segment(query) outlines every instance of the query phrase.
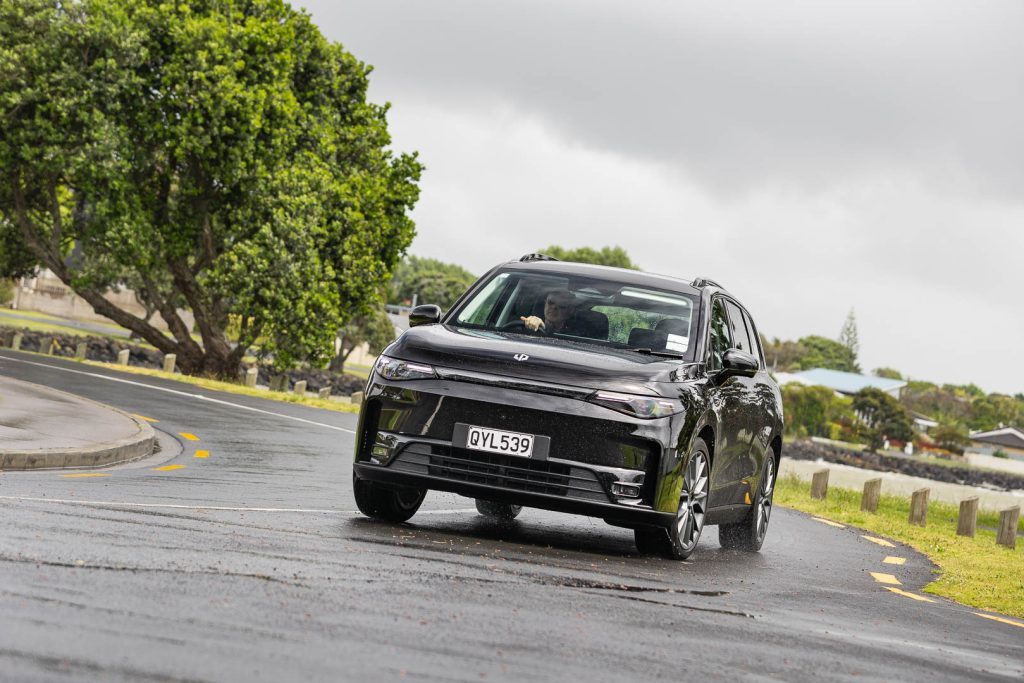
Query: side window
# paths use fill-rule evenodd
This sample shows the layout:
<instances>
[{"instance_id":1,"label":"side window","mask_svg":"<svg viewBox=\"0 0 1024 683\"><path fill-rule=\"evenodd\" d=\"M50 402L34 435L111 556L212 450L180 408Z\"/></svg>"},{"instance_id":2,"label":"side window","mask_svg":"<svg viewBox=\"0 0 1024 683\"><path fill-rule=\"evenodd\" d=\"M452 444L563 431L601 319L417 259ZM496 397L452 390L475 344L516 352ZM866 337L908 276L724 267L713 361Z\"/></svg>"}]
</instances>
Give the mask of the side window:
<instances>
[{"instance_id":1,"label":"side window","mask_svg":"<svg viewBox=\"0 0 1024 683\"><path fill-rule=\"evenodd\" d=\"M709 347L711 352L710 365L710 370L720 370L723 366L723 357L725 352L730 346L729 324L725 309L721 301L716 299L713 304L712 313L710 321Z\"/></svg>"},{"instance_id":2,"label":"side window","mask_svg":"<svg viewBox=\"0 0 1024 683\"><path fill-rule=\"evenodd\" d=\"M762 367L765 367L765 361L763 349L756 327L753 322L748 312L745 316L746 324L751 341L753 350L752 352L759 360Z\"/></svg>"},{"instance_id":3,"label":"side window","mask_svg":"<svg viewBox=\"0 0 1024 683\"><path fill-rule=\"evenodd\" d=\"M752 354L756 356L756 352L751 344L741 309L731 302L725 302L728 309L733 342L730 348L735 348Z\"/></svg>"}]
</instances>

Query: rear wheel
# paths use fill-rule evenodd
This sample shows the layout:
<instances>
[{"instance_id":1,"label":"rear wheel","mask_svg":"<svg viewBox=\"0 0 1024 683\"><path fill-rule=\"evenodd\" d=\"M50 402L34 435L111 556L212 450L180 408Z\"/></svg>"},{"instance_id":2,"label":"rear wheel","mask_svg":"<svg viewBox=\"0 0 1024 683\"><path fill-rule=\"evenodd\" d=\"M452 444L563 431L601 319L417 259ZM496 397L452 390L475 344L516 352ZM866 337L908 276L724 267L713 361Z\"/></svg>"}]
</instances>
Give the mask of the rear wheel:
<instances>
[{"instance_id":1,"label":"rear wheel","mask_svg":"<svg viewBox=\"0 0 1024 683\"><path fill-rule=\"evenodd\" d=\"M635 530L635 540L639 551L644 554L657 554L669 559L680 560L688 558L696 548L702 531L707 510L707 501L709 488L710 460L706 443L702 439L697 438L685 468L680 499L674 524L670 528L654 527L639 528Z\"/></svg>"},{"instance_id":2,"label":"rear wheel","mask_svg":"<svg viewBox=\"0 0 1024 683\"><path fill-rule=\"evenodd\" d=\"M760 550L766 535L773 504L773 496L776 477L774 454L770 452L765 460L756 498L748 516L742 521L735 524L719 525L719 538L721 546L728 549L735 549L753 552Z\"/></svg>"},{"instance_id":3,"label":"rear wheel","mask_svg":"<svg viewBox=\"0 0 1024 683\"><path fill-rule=\"evenodd\" d=\"M522 510L522 506L479 499L475 499L476 508L481 515L498 519L511 520L517 517Z\"/></svg>"},{"instance_id":4,"label":"rear wheel","mask_svg":"<svg viewBox=\"0 0 1024 683\"><path fill-rule=\"evenodd\" d=\"M393 522L405 522L415 514L425 498L426 490L413 488L398 488L394 489L382 487L369 481L363 480L353 473L353 487L354 495L357 506L362 513L372 518Z\"/></svg>"}]
</instances>

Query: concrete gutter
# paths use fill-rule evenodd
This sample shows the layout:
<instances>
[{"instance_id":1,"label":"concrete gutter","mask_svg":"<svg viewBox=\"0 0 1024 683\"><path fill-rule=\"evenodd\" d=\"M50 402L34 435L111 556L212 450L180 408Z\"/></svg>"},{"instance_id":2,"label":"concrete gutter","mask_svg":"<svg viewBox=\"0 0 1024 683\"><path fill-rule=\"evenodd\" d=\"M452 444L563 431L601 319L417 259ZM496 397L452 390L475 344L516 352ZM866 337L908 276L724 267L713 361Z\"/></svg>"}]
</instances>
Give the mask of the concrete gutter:
<instances>
[{"instance_id":1,"label":"concrete gutter","mask_svg":"<svg viewBox=\"0 0 1024 683\"><path fill-rule=\"evenodd\" d=\"M147 422L104 404L51 388L0 376L0 470L25 470L104 467L143 458L153 453L156 442L156 432Z\"/></svg>"}]
</instances>

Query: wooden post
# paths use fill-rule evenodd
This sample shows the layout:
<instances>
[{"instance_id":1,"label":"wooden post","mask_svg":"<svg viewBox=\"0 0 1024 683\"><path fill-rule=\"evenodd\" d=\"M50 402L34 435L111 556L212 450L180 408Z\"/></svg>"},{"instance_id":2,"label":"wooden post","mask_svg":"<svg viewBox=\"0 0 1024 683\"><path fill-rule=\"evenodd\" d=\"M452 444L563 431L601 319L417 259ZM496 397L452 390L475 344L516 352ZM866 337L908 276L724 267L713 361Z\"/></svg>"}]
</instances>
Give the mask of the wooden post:
<instances>
[{"instance_id":1,"label":"wooden post","mask_svg":"<svg viewBox=\"0 0 1024 683\"><path fill-rule=\"evenodd\" d=\"M130 353L130 349L125 349L118 352L117 357L117 365L127 366L129 361Z\"/></svg>"},{"instance_id":2,"label":"wooden post","mask_svg":"<svg viewBox=\"0 0 1024 683\"><path fill-rule=\"evenodd\" d=\"M167 353L169 354L165 354L163 362L163 371L167 373L174 373L176 364L176 354L172 353Z\"/></svg>"},{"instance_id":3,"label":"wooden post","mask_svg":"<svg viewBox=\"0 0 1024 683\"><path fill-rule=\"evenodd\" d=\"M288 375L280 374L271 378L269 387L271 391L286 391L288 386Z\"/></svg>"},{"instance_id":4,"label":"wooden post","mask_svg":"<svg viewBox=\"0 0 1024 683\"><path fill-rule=\"evenodd\" d=\"M250 367L245 372L245 376L244 383L246 387L255 387L257 382L258 376L258 369L255 367Z\"/></svg>"},{"instance_id":5,"label":"wooden post","mask_svg":"<svg viewBox=\"0 0 1024 683\"><path fill-rule=\"evenodd\" d=\"M307 381L305 380L300 380L295 383L293 389L294 394L300 396L304 396L306 391Z\"/></svg>"},{"instance_id":6,"label":"wooden post","mask_svg":"<svg viewBox=\"0 0 1024 683\"><path fill-rule=\"evenodd\" d=\"M829 472L828 468L813 473L812 477L811 492L810 494L813 499L824 500L827 495Z\"/></svg>"},{"instance_id":7,"label":"wooden post","mask_svg":"<svg viewBox=\"0 0 1024 683\"><path fill-rule=\"evenodd\" d=\"M910 523L918 526L925 527L927 519L927 507L930 490L925 488L913 492L912 497L909 518Z\"/></svg>"},{"instance_id":8,"label":"wooden post","mask_svg":"<svg viewBox=\"0 0 1024 683\"><path fill-rule=\"evenodd\" d=\"M320 389L317 396L321 399L329 399L331 394L332 389L328 386Z\"/></svg>"},{"instance_id":9,"label":"wooden post","mask_svg":"<svg viewBox=\"0 0 1024 683\"><path fill-rule=\"evenodd\" d=\"M1020 507L1018 506L1000 511L999 527L997 537L997 544L1003 545L1011 549L1015 548Z\"/></svg>"},{"instance_id":10,"label":"wooden post","mask_svg":"<svg viewBox=\"0 0 1024 683\"><path fill-rule=\"evenodd\" d=\"M882 479L880 478L869 479L864 484L861 505L861 510L874 513L876 511L880 498Z\"/></svg>"},{"instance_id":11,"label":"wooden post","mask_svg":"<svg viewBox=\"0 0 1024 683\"><path fill-rule=\"evenodd\" d=\"M960 504L956 535L974 537L976 532L976 527L978 507L979 501L978 497L973 497L963 500Z\"/></svg>"},{"instance_id":12,"label":"wooden post","mask_svg":"<svg viewBox=\"0 0 1024 683\"><path fill-rule=\"evenodd\" d=\"M363 392L354 392L351 396L350 400L353 405L359 405L363 402L364 394Z\"/></svg>"},{"instance_id":13,"label":"wooden post","mask_svg":"<svg viewBox=\"0 0 1024 683\"><path fill-rule=\"evenodd\" d=\"M23 334L21 332L17 332L12 336L11 346L12 350L20 350L23 338Z\"/></svg>"},{"instance_id":14,"label":"wooden post","mask_svg":"<svg viewBox=\"0 0 1024 683\"><path fill-rule=\"evenodd\" d=\"M40 338L40 345L39 352L45 355L52 355L52 350L54 338L51 336L45 336Z\"/></svg>"},{"instance_id":15,"label":"wooden post","mask_svg":"<svg viewBox=\"0 0 1024 683\"><path fill-rule=\"evenodd\" d=\"M86 357L88 345L84 342L76 344L75 358L80 359L85 359Z\"/></svg>"}]
</instances>

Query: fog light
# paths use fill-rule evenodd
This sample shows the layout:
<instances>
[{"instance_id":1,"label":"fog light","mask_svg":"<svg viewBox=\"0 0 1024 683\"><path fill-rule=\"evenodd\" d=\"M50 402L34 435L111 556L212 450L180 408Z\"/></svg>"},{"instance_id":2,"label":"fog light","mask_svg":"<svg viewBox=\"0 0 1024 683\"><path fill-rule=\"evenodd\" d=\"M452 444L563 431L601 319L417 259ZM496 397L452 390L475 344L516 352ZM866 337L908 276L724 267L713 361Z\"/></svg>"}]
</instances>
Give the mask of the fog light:
<instances>
[{"instance_id":1,"label":"fog light","mask_svg":"<svg viewBox=\"0 0 1024 683\"><path fill-rule=\"evenodd\" d=\"M614 482L611 487L613 495L621 497L634 498L640 497L640 486L636 484L624 482Z\"/></svg>"}]
</instances>

